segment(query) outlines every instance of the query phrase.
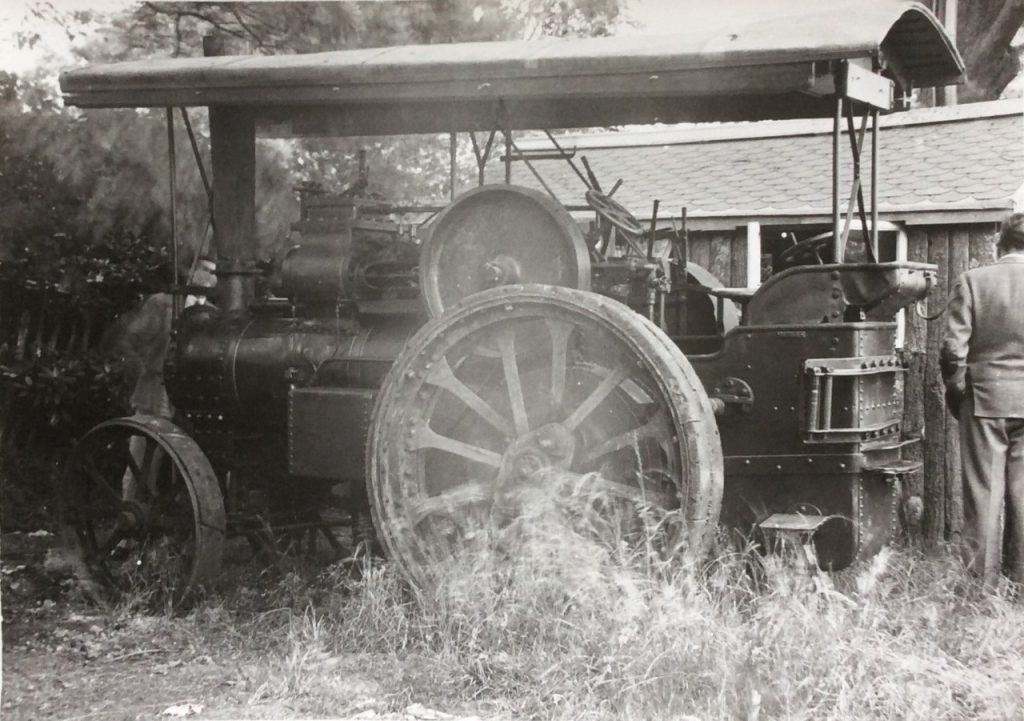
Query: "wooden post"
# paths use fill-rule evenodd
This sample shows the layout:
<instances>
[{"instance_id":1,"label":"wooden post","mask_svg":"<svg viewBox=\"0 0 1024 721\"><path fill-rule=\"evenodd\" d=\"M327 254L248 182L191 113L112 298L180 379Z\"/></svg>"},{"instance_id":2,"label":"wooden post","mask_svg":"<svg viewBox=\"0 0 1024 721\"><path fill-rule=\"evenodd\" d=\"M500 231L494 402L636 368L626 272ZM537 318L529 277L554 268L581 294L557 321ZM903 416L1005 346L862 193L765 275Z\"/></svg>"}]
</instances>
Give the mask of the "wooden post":
<instances>
[{"instance_id":1,"label":"wooden post","mask_svg":"<svg viewBox=\"0 0 1024 721\"><path fill-rule=\"evenodd\" d=\"M740 286L748 288L758 288L761 283L761 259L762 249L761 226L758 221L747 222L746 263L746 279Z\"/></svg>"},{"instance_id":2,"label":"wooden post","mask_svg":"<svg viewBox=\"0 0 1024 721\"><path fill-rule=\"evenodd\" d=\"M944 325L938 320L927 325L926 357L924 369L924 411L926 420L924 458L924 538L931 543L945 538L946 462L946 423L948 416L945 408L944 387L941 380L938 360ZM928 233L928 260L938 266L938 280L935 292L939 302L947 296L949 290L948 267L949 234L944 228L931 228Z\"/></svg>"},{"instance_id":3,"label":"wooden post","mask_svg":"<svg viewBox=\"0 0 1024 721\"><path fill-rule=\"evenodd\" d=\"M904 382L904 408L903 435L904 439L919 438L920 442L910 447L906 456L908 460L923 461L927 433L924 404L925 368L927 333L927 322L912 310L907 309L904 348L904 357L908 367ZM907 233L907 260L914 262L928 262L928 237L925 231L915 228ZM924 491L923 480L924 475L922 470L908 477L903 491L905 500L914 497L922 499ZM920 518L904 518L910 523L907 529L908 533L920 535L922 529ZM936 301L933 294L930 300L933 308Z\"/></svg>"},{"instance_id":4,"label":"wooden post","mask_svg":"<svg viewBox=\"0 0 1024 721\"><path fill-rule=\"evenodd\" d=\"M756 277L751 279L749 275L749 245L747 231L743 226L738 226L732 235L731 269L729 278L725 281L731 287L748 287L748 282L752 280L759 281L761 276L760 263L760 252L757 261L758 265Z\"/></svg>"},{"instance_id":5,"label":"wooden post","mask_svg":"<svg viewBox=\"0 0 1024 721\"><path fill-rule=\"evenodd\" d=\"M946 472L945 523L947 541L959 542L963 525L962 467L959 440L959 428L958 423L951 415L946 418ZM970 250L970 234L967 226L956 226L950 234L949 245L949 261L948 288L952 288L958 277L969 268ZM944 331L944 322L936 321L937 325Z\"/></svg>"}]
</instances>

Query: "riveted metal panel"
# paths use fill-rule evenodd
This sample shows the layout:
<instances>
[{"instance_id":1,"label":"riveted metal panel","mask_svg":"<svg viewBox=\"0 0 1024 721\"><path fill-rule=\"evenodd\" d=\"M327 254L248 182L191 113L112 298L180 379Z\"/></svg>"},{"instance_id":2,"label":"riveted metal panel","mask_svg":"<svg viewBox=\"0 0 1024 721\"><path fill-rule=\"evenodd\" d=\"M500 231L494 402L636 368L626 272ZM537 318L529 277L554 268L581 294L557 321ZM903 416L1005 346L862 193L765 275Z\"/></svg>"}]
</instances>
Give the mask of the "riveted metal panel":
<instances>
[{"instance_id":1,"label":"riveted metal panel","mask_svg":"<svg viewBox=\"0 0 1024 721\"><path fill-rule=\"evenodd\" d=\"M289 393L288 436L289 472L294 475L338 479L363 479L365 471L365 447L370 418L377 391L364 389L318 388L294 388Z\"/></svg>"}]
</instances>

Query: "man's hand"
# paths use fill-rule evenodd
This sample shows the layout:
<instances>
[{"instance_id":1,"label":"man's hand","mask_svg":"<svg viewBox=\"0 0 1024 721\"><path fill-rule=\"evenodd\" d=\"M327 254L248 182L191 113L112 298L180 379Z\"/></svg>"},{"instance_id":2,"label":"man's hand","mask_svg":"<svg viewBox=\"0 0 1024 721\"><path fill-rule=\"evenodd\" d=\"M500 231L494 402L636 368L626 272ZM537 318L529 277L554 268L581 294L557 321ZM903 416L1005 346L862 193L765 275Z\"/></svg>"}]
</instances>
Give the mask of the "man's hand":
<instances>
[{"instance_id":1,"label":"man's hand","mask_svg":"<svg viewBox=\"0 0 1024 721\"><path fill-rule=\"evenodd\" d=\"M946 386L945 397L946 405L950 413L958 422L960 418L960 407L965 395L965 391L953 385Z\"/></svg>"}]
</instances>

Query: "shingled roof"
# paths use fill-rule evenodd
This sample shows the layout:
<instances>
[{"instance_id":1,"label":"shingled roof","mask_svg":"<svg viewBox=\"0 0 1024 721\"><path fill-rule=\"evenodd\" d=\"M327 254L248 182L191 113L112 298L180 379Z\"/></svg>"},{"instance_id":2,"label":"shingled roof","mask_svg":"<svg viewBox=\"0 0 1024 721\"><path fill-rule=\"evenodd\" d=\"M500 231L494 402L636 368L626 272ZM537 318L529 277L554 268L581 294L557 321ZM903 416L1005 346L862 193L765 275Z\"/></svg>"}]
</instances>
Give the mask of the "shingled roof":
<instances>
[{"instance_id":1,"label":"shingled roof","mask_svg":"<svg viewBox=\"0 0 1024 721\"><path fill-rule=\"evenodd\" d=\"M614 197L641 219L650 218L653 199L660 200L659 217L677 216L684 205L695 228L721 226L754 220L765 222L823 222L831 213L831 120L798 120L677 126L673 128L574 135L555 138L566 151L576 150L575 164L582 169L579 156L586 157L606 192L620 178L624 181ZM922 109L883 117L879 145L879 208L882 219L912 223L985 221L995 219L1024 202L1024 101L1016 99L941 108ZM561 202L570 205L582 203L585 186L564 160L538 159L530 161ZM512 183L543 189L524 162L513 162ZM851 171L848 139L843 138L841 199L845 209ZM546 137L516 141L519 149L528 153L554 149ZM488 181L503 177L501 167L488 167Z\"/></svg>"}]
</instances>

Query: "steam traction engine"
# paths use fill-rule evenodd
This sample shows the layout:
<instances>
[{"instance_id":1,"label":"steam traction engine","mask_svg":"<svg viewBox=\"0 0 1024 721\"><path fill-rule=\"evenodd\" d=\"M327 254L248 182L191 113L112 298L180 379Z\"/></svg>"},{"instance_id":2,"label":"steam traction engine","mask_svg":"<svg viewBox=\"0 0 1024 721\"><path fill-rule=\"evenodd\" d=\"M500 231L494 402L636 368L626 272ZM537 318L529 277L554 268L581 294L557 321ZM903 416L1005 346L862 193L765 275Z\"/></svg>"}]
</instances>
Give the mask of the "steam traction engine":
<instances>
[{"instance_id":1,"label":"steam traction engine","mask_svg":"<svg viewBox=\"0 0 1024 721\"><path fill-rule=\"evenodd\" d=\"M903 369L894 351L897 311L927 294L936 279L932 265L875 261L876 237L863 248L867 262L849 262L838 197L840 124L846 112L855 164L850 207L859 199L862 227L878 228L875 182L867 222L859 164L869 117L876 135L879 109L891 110L894 87L956 81L963 64L930 13L914 2L857 15L842 47L815 44L832 18L815 12L788 19L786 41L756 23L734 35L750 45L706 59L707 43L675 38L661 55L628 39L556 43L549 58L533 44L503 44L492 58L484 44L330 53L309 60L208 58L74 70L61 80L69 102L85 106L209 105L219 279L215 306L192 306L178 318L167 376L177 422L139 416L101 424L82 439L68 464L65 519L72 537L101 577L122 585L155 578L179 598L217 575L226 535L309 544L345 521L358 539L374 537L413 580L456 545L466 524L498 520L537 484L561 483L615 500L678 509L696 553L717 525L798 537L823 567L839 568L876 551L894 532L899 480L913 468L900 435ZM268 271L256 265L253 246L252 148L259 123L301 135L476 129L488 121L504 131L506 165L517 153L509 128L665 120L777 117L834 115L833 233L798 244L787 255L793 263L754 290L716 287L706 272L686 261L685 240L652 229L648 237L630 213L591 182L585 197L600 221L589 234L548 194L508 184L485 184L456 198L416 233L394 220L402 209L356 197L305 196L293 240ZM669 84L653 97L635 83L638 66L649 81ZM853 108L865 114L859 135L853 131ZM660 241L676 247L660 257L652 249ZM323 512L340 497L342 513Z\"/></svg>"}]
</instances>

